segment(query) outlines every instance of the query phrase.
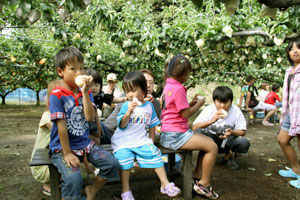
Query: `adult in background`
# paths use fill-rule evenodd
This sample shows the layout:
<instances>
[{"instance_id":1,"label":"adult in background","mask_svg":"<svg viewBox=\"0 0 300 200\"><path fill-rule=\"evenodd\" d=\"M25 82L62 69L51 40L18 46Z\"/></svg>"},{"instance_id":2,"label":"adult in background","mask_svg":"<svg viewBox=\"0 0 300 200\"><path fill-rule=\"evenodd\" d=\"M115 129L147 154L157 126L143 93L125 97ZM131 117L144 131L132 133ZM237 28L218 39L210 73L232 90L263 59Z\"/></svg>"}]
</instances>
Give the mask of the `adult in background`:
<instances>
[{"instance_id":1,"label":"adult in background","mask_svg":"<svg viewBox=\"0 0 300 200\"><path fill-rule=\"evenodd\" d=\"M152 72L150 70L146 69L141 69L140 71L143 73L146 79L147 83L147 96L145 99L146 101L150 101L153 105L158 118L160 119L161 117L161 108L160 104L158 100L152 96L154 89L154 76ZM122 104L117 104L117 105L113 111L104 121L104 125L108 128L111 133L114 133L117 127L117 122L116 118L122 106ZM126 96L123 93L124 97Z\"/></svg>"},{"instance_id":2,"label":"adult in background","mask_svg":"<svg viewBox=\"0 0 300 200\"><path fill-rule=\"evenodd\" d=\"M111 73L107 75L107 81L108 85L104 86L103 85L103 90L104 94L111 95L118 98L119 97L121 97L122 93L120 89L118 88L116 84L118 83L116 74L112 73ZM103 103L102 113L102 117L107 118L113 111L116 105L117 104L111 104L109 105L105 103Z\"/></svg>"},{"instance_id":3,"label":"adult in background","mask_svg":"<svg viewBox=\"0 0 300 200\"><path fill-rule=\"evenodd\" d=\"M103 87L103 91L105 94L109 94L114 96L115 97L119 97L123 94L122 92L116 85L118 81L117 80L117 75L113 73L111 73L107 75L107 81L108 85L104 86Z\"/></svg>"},{"instance_id":4,"label":"adult in background","mask_svg":"<svg viewBox=\"0 0 300 200\"><path fill-rule=\"evenodd\" d=\"M268 83L262 83L259 89L260 89L258 96L258 98L261 103L265 103L265 99L269 92L269 87L270 87Z\"/></svg>"},{"instance_id":5,"label":"adult in background","mask_svg":"<svg viewBox=\"0 0 300 200\"><path fill-rule=\"evenodd\" d=\"M275 125L267 121L269 120L269 119L277 110L276 106L260 102L257 99L257 90L255 86L254 87L255 78L251 75L247 77L246 82L247 80L248 89L246 101L246 105L247 111L253 113L253 111L262 110L264 110L268 112L264 119L263 118L262 124L265 126L271 126Z\"/></svg>"}]
</instances>

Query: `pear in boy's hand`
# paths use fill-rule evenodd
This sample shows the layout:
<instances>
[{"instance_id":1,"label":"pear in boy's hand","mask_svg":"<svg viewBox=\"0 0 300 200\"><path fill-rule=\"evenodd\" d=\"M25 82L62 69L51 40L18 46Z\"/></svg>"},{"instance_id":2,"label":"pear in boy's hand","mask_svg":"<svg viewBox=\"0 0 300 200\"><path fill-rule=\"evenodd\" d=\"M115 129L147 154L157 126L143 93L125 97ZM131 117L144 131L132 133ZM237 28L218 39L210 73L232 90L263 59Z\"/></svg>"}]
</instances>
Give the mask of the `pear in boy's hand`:
<instances>
[{"instance_id":1,"label":"pear in boy's hand","mask_svg":"<svg viewBox=\"0 0 300 200\"><path fill-rule=\"evenodd\" d=\"M79 87L83 87L84 83L84 79L87 79L91 76L85 75L78 75L75 79L75 84Z\"/></svg>"}]
</instances>

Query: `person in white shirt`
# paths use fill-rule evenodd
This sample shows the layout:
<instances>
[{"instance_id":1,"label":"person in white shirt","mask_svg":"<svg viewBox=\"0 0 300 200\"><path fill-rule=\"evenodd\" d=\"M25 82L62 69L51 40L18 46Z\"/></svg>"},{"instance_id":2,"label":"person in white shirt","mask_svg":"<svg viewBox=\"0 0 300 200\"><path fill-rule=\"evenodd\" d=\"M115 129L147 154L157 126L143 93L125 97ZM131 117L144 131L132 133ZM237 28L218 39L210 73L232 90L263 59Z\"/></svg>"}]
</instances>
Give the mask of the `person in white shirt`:
<instances>
[{"instance_id":1,"label":"person in white shirt","mask_svg":"<svg viewBox=\"0 0 300 200\"><path fill-rule=\"evenodd\" d=\"M240 109L236 106L232 104L233 98L233 92L229 87L225 86L218 86L213 92L213 98L214 104L208 105L197 117L193 123L193 131L199 132L212 138L217 145L219 149L219 153L225 153L223 159L227 166L232 169L238 169L239 167L238 163L233 160L233 153L244 154L248 152L250 146L250 142L244 137L246 133L246 121Z\"/></svg>"},{"instance_id":2,"label":"person in white shirt","mask_svg":"<svg viewBox=\"0 0 300 200\"><path fill-rule=\"evenodd\" d=\"M262 83L259 89L260 89L258 96L259 102L264 103L265 103L266 96L267 96L270 91L269 92L269 87L270 87L268 83Z\"/></svg>"}]
</instances>

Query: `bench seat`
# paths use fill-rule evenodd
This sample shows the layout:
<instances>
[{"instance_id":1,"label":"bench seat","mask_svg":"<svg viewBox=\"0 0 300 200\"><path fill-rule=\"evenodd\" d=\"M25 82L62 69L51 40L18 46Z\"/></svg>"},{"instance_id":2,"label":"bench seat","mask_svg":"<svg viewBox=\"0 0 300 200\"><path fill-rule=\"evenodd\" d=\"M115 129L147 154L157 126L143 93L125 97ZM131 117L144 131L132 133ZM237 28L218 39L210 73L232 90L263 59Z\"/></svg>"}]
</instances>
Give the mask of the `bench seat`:
<instances>
[{"instance_id":1,"label":"bench seat","mask_svg":"<svg viewBox=\"0 0 300 200\"><path fill-rule=\"evenodd\" d=\"M168 168L170 174L174 173L175 169L175 154L178 153L183 156L183 167L182 171L183 179L183 190L182 192L184 199L188 200L192 199L192 186L193 182L192 177L192 169L193 171L192 162L192 151L180 150L176 150L168 149L158 145L158 147L161 151L162 154L168 154ZM47 165L49 166L50 176L51 196L51 200L57 200L61 199L60 191L59 187L60 175L56 167L53 165L51 160L48 155L49 149L36 149L36 150L30 163L30 166L38 166ZM101 145L107 152L112 152L110 143L105 145Z\"/></svg>"}]
</instances>

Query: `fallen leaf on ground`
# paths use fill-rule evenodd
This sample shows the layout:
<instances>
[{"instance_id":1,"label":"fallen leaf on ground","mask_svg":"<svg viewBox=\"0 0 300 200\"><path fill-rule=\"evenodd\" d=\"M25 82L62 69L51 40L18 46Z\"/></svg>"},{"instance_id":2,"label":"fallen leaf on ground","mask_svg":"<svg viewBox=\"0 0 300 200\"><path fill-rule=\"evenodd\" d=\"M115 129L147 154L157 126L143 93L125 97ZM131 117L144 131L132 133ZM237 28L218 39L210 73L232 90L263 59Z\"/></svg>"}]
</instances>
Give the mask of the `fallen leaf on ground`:
<instances>
[{"instance_id":1,"label":"fallen leaf on ground","mask_svg":"<svg viewBox=\"0 0 300 200\"><path fill-rule=\"evenodd\" d=\"M266 173L265 176L270 177L268 176L272 176L272 173Z\"/></svg>"},{"instance_id":2,"label":"fallen leaf on ground","mask_svg":"<svg viewBox=\"0 0 300 200\"><path fill-rule=\"evenodd\" d=\"M253 168L249 167L248 170L252 171L256 171L256 168Z\"/></svg>"},{"instance_id":3,"label":"fallen leaf on ground","mask_svg":"<svg viewBox=\"0 0 300 200\"><path fill-rule=\"evenodd\" d=\"M268 162L275 162L276 160L272 158L270 158L269 157Z\"/></svg>"}]
</instances>

